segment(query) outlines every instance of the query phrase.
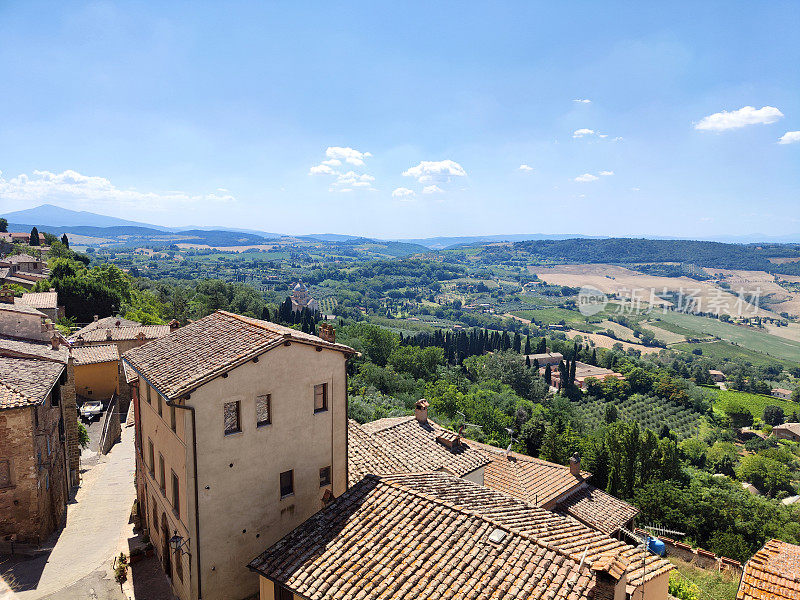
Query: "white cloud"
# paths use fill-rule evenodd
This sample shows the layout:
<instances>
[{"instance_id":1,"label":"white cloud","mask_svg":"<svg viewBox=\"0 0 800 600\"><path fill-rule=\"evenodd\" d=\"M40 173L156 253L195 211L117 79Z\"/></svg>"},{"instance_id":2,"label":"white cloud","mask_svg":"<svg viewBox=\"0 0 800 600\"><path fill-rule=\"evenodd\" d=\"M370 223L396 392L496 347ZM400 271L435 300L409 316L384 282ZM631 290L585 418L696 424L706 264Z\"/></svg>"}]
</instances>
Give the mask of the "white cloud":
<instances>
[{"instance_id":1,"label":"white cloud","mask_svg":"<svg viewBox=\"0 0 800 600\"><path fill-rule=\"evenodd\" d=\"M337 167L342 165L341 161L337 159L329 159L331 160L326 160L321 163L322 165L333 166L331 167L335 166Z\"/></svg>"},{"instance_id":2,"label":"white cloud","mask_svg":"<svg viewBox=\"0 0 800 600\"><path fill-rule=\"evenodd\" d=\"M577 98L579 99L574 99L573 102L577 103L586 104L591 103L591 100L589 99L585 99Z\"/></svg>"},{"instance_id":3,"label":"white cloud","mask_svg":"<svg viewBox=\"0 0 800 600\"><path fill-rule=\"evenodd\" d=\"M408 199L416 195L414 191L410 189L403 187L399 187L394 190L391 194L393 198Z\"/></svg>"},{"instance_id":4,"label":"white cloud","mask_svg":"<svg viewBox=\"0 0 800 600\"><path fill-rule=\"evenodd\" d=\"M585 128L584 128L573 131L573 138L578 138L595 135L595 131L591 129Z\"/></svg>"},{"instance_id":5,"label":"white cloud","mask_svg":"<svg viewBox=\"0 0 800 600\"><path fill-rule=\"evenodd\" d=\"M778 141L779 144L790 144L800 142L800 131L787 131Z\"/></svg>"},{"instance_id":6,"label":"white cloud","mask_svg":"<svg viewBox=\"0 0 800 600\"><path fill-rule=\"evenodd\" d=\"M323 164L318 165L311 167L309 171L309 175L335 175L339 173L328 165L323 163Z\"/></svg>"},{"instance_id":7,"label":"white cloud","mask_svg":"<svg viewBox=\"0 0 800 600\"><path fill-rule=\"evenodd\" d=\"M519 170L527 172L533 171L534 169L528 165L526 164L522 164L519 166Z\"/></svg>"},{"instance_id":8,"label":"white cloud","mask_svg":"<svg viewBox=\"0 0 800 600\"><path fill-rule=\"evenodd\" d=\"M461 165L454 161L448 159L440 161L421 161L420 164L407 170L402 173L403 176L409 176L415 178L420 183L445 183L449 181L454 177L465 177L467 174L465 170Z\"/></svg>"},{"instance_id":9,"label":"white cloud","mask_svg":"<svg viewBox=\"0 0 800 600\"><path fill-rule=\"evenodd\" d=\"M373 156L368 152L361 152L349 147L328 147L326 151L326 156L330 159L343 161L356 166L364 166L364 159Z\"/></svg>"},{"instance_id":10,"label":"white cloud","mask_svg":"<svg viewBox=\"0 0 800 600\"><path fill-rule=\"evenodd\" d=\"M579 182L590 182L595 181L599 179L600 178L596 176L589 173L585 173L585 174L578 176L574 178L574 181Z\"/></svg>"},{"instance_id":11,"label":"white cloud","mask_svg":"<svg viewBox=\"0 0 800 600\"><path fill-rule=\"evenodd\" d=\"M614 172L609 170L603 170L605 171L600 171L599 175L602 176L613 176L614 174Z\"/></svg>"},{"instance_id":12,"label":"white cloud","mask_svg":"<svg viewBox=\"0 0 800 600\"><path fill-rule=\"evenodd\" d=\"M34 170L32 175L22 174L10 179L4 179L0 171L0 198L27 203L45 202L65 205L71 207L96 209L101 206L132 207L140 209L158 211L207 202L226 203L235 201L234 195L222 188L206 194L192 194L182 191L144 192L133 189L119 189L109 179L98 176L87 176L72 170L66 170L60 173L46 171Z\"/></svg>"},{"instance_id":13,"label":"white cloud","mask_svg":"<svg viewBox=\"0 0 800 600\"><path fill-rule=\"evenodd\" d=\"M630 188L631 190L632 191L636 192L640 191L640 188L638 187L634 187Z\"/></svg>"},{"instance_id":14,"label":"white cloud","mask_svg":"<svg viewBox=\"0 0 800 600\"><path fill-rule=\"evenodd\" d=\"M757 110L752 106L746 106L730 112L724 111L712 114L705 117L695 125L695 129L700 130L721 131L739 128L749 125L758 124L770 124L775 122L784 116L779 109L769 106L765 106Z\"/></svg>"},{"instance_id":15,"label":"white cloud","mask_svg":"<svg viewBox=\"0 0 800 600\"><path fill-rule=\"evenodd\" d=\"M352 191L352 188L374 189L372 186L372 182L376 179L372 176L367 174L359 174L353 171L349 171L343 174L338 174L336 181L331 186L331 192L336 188L342 188L338 191Z\"/></svg>"},{"instance_id":16,"label":"white cloud","mask_svg":"<svg viewBox=\"0 0 800 600\"><path fill-rule=\"evenodd\" d=\"M444 193L442 192L445 191L438 186L434 184L426 186L425 186L422 191L423 195L424 194Z\"/></svg>"}]
</instances>

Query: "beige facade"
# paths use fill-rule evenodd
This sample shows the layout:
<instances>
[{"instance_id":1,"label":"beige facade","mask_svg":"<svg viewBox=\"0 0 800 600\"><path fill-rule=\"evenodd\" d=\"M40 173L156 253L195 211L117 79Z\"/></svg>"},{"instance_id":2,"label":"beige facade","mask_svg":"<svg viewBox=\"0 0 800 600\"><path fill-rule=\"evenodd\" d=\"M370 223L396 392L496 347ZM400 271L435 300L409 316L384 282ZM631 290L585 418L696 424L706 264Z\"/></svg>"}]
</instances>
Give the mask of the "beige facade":
<instances>
[{"instance_id":1,"label":"beige facade","mask_svg":"<svg viewBox=\"0 0 800 600\"><path fill-rule=\"evenodd\" d=\"M177 400L188 409L171 407L148 382L148 372L139 371L139 390L133 393L137 408L137 484L142 515L148 525L154 546L170 570L175 594L183 600L200 597L199 582L203 598L243 598L259 592L258 577L245 567L252 558L319 510L327 489L337 496L347 489L346 438L347 433L345 352L304 343L287 341L220 375ZM170 552L170 565L164 560L165 532L188 540L185 553ZM238 403L239 431L226 433L224 417L226 404ZM269 423L257 424L256 404L268 396L271 406ZM315 386L326 384L327 410L315 411ZM281 496L281 473L292 472L293 493ZM172 473L177 477L179 491L178 510L173 510ZM331 484L321 485L321 469L330 468ZM183 583L178 576L175 563L179 554L182 561ZM197 456L197 502L195 506L194 452ZM165 491L161 487L161 459L164 463ZM175 431L171 425L173 409L175 413ZM193 426L196 433L196 447L192 436ZM155 465L151 465L150 442Z\"/></svg>"}]
</instances>

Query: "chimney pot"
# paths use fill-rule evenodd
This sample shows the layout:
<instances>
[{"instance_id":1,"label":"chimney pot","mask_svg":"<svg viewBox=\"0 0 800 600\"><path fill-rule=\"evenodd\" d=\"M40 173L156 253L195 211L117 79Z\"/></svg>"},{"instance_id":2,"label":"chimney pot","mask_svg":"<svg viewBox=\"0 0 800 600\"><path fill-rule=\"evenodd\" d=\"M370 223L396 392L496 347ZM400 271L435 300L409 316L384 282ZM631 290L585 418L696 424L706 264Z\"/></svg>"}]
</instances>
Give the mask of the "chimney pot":
<instances>
[{"instance_id":1,"label":"chimney pot","mask_svg":"<svg viewBox=\"0 0 800 600\"><path fill-rule=\"evenodd\" d=\"M54 336L51 338L51 342L53 350L58 350L60 346L60 340L58 336Z\"/></svg>"},{"instance_id":2,"label":"chimney pot","mask_svg":"<svg viewBox=\"0 0 800 600\"><path fill-rule=\"evenodd\" d=\"M424 398L417 401L415 405L415 416L417 420L421 423L427 423L428 419L428 412L429 402Z\"/></svg>"},{"instance_id":3,"label":"chimney pot","mask_svg":"<svg viewBox=\"0 0 800 600\"><path fill-rule=\"evenodd\" d=\"M581 461L578 453L576 451L570 459L569 466L570 472L573 476L578 477L580 473L581 469Z\"/></svg>"},{"instance_id":4,"label":"chimney pot","mask_svg":"<svg viewBox=\"0 0 800 600\"><path fill-rule=\"evenodd\" d=\"M96 323L99 319L99 316L98 315L94 315L93 318L93 319Z\"/></svg>"},{"instance_id":5,"label":"chimney pot","mask_svg":"<svg viewBox=\"0 0 800 600\"><path fill-rule=\"evenodd\" d=\"M176 319L174 319L169 322L170 331L174 331L178 329L180 326L180 322Z\"/></svg>"},{"instance_id":6,"label":"chimney pot","mask_svg":"<svg viewBox=\"0 0 800 600\"><path fill-rule=\"evenodd\" d=\"M321 323L319 326L319 337L326 341L330 343L335 343L336 333L334 328L331 324L325 323Z\"/></svg>"},{"instance_id":7,"label":"chimney pot","mask_svg":"<svg viewBox=\"0 0 800 600\"><path fill-rule=\"evenodd\" d=\"M111 329L107 329L106 332L106 340L112 340L112 331Z\"/></svg>"}]
</instances>

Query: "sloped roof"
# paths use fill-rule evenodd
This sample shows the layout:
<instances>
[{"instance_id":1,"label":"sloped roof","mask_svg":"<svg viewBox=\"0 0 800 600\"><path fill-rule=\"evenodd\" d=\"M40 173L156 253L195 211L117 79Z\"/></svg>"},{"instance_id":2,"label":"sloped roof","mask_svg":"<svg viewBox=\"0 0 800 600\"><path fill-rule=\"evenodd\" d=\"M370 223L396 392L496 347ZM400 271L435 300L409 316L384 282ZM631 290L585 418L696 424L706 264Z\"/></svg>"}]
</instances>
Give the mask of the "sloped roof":
<instances>
[{"instance_id":1,"label":"sloped roof","mask_svg":"<svg viewBox=\"0 0 800 600\"><path fill-rule=\"evenodd\" d=\"M571 516L588 525L608 534L614 533L624 526L640 512L637 508L607 493L587 484L569 495L556 506L556 510L560 513Z\"/></svg>"},{"instance_id":2,"label":"sloped roof","mask_svg":"<svg viewBox=\"0 0 800 600\"><path fill-rule=\"evenodd\" d=\"M382 477L388 481L399 478L419 492L482 514L486 518L529 535L578 560L586 549L586 561L591 564L600 557L610 554L621 558L630 564L627 570L629 585L636 586L672 569L670 562L651 554L642 552L640 548L628 545L578 521L532 505L505 494L463 479L445 482L434 474L412 474ZM646 565L641 561L646 558Z\"/></svg>"},{"instance_id":3,"label":"sloped roof","mask_svg":"<svg viewBox=\"0 0 800 600\"><path fill-rule=\"evenodd\" d=\"M84 335L89 332L100 328L104 330L113 327L130 327L141 326L141 323L120 317L110 316L93 321L72 334L73 338L79 335Z\"/></svg>"},{"instance_id":4,"label":"sloped roof","mask_svg":"<svg viewBox=\"0 0 800 600\"><path fill-rule=\"evenodd\" d=\"M138 339L154 340L165 336L170 333L170 329L169 325L138 325L134 326L108 327L103 329L99 328L92 329L84 334L73 334L69 339L76 342L80 336L84 342L90 343L110 341L130 341ZM109 330L111 334L110 340L108 334Z\"/></svg>"},{"instance_id":5,"label":"sloped roof","mask_svg":"<svg viewBox=\"0 0 800 600\"><path fill-rule=\"evenodd\" d=\"M72 349L72 355L76 366L119 361L119 354L117 346L113 344L89 346L77 346Z\"/></svg>"},{"instance_id":6,"label":"sloped roof","mask_svg":"<svg viewBox=\"0 0 800 600\"><path fill-rule=\"evenodd\" d=\"M383 477L368 476L249 563L250 568L306 598L317 600L348 600L356 598L378 598L389 600L432 598L501 597L510 600L520 599L577 600L586 596L594 584L590 570L574 559L513 528L505 528L476 510L420 492L408 476ZM427 474L436 485L449 486L463 481L445 474ZM488 537L498 531L504 534L498 543Z\"/></svg>"},{"instance_id":7,"label":"sloped roof","mask_svg":"<svg viewBox=\"0 0 800 600\"><path fill-rule=\"evenodd\" d=\"M42 259L26 254L15 255L6 257L6 261L13 264L17 263L26 262L42 262Z\"/></svg>"},{"instance_id":8,"label":"sloped roof","mask_svg":"<svg viewBox=\"0 0 800 600\"><path fill-rule=\"evenodd\" d=\"M484 482L487 486L538 506L545 506L584 483L592 474L582 470L579 477L572 475L568 467L511 451L508 456L502 449L472 441L467 439L467 443L485 454L491 461L484 470Z\"/></svg>"},{"instance_id":9,"label":"sloped roof","mask_svg":"<svg viewBox=\"0 0 800 600\"><path fill-rule=\"evenodd\" d=\"M174 331L170 334L124 353L123 357L137 372L141 374L168 399L177 398L209 380L287 341L310 344L315 346L339 351L349 355L356 352L345 345L327 342L316 336L264 321L245 317L224 311L218 311Z\"/></svg>"},{"instance_id":10,"label":"sloped roof","mask_svg":"<svg viewBox=\"0 0 800 600\"><path fill-rule=\"evenodd\" d=\"M32 359L0 357L0 409L35 405L43 402L65 368L62 363Z\"/></svg>"},{"instance_id":11,"label":"sloped roof","mask_svg":"<svg viewBox=\"0 0 800 600\"><path fill-rule=\"evenodd\" d=\"M11 303L0 302L0 311L15 312L15 313L36 315L42 317L46 317L46 315L28 304L18 303L11 304Z\"/></svg>"},{"instance_id":12,"label":"sloped roof","mask_svg":"<svg viewBox=\"0 0 800 600\"><path fill-rule=\"evenodd\" d=\"M444 469L458 476L463 476L487 464L490 460L482 453L473 449L462 440L452 449L437 441L437 437L449 432L430 419L425 423L421 423L413 416L383 418L369 423L362 426L364 430L376 442L382 446L384 453L391 455L395 461L405 465L405 472L434 471ZM373 474L389 474L385 471Z\"/></svg>"},{"instance_id":13,"label":"sloped roof","mask_svg":"<svg viewBox=\"0 0 800 600\"><path fill-rule=\"evenodd\" d=\"M58 349L53 349L51 344L47 342L40 342L0 336L0 356L6 356L26 358L37 358L65 363L67 363L69 356L69 350L66 344L60 345Z\"/></svg>"},{"instance_id":14,"label":"sloped roof","mask_svg":"<svg viewBox=\"0 0 800 600\"><path fill-rule=\"evenodd\" d=\"M737 600L796 600L800 599L800 546L787 543L776 539L771 539L745 564L737 595Z\"/></svg>"},{"instance_id":15,"label":"sloped roof","mask_svg":"<svg viewBox=\"0 0 800 600\"><path fill-rule=\"evenodd\" d=\"M138 375L128 363L124 361L122 361L123 374L125 379L126 383L130 384L133 382L138 380Z\"/></svg>"},{"instance_id":16,"label":"sloped roof","mask_svg":"<svg viewBox=\"0 0 800 600\"><path fill-rule=\"evenodd\" d=\"M58 293L54 291L52 292L31 292L23 293L21 298L15 298L15 304L24 304L37 309L56 309L58 306Z\"/></svg>"},{"instance_id":17,"label":"sloped roof","mask_svg":"<svg viewBox=\"0 0 800 600\"><path fill-rule=\"evenodd\" d=\"M355 421L351 419L348 423L348 477L349 485L354 485L369 473L379 475L410 472L407 466L381 443L365 430Z\"/></svg>"},{"instance_id":18,"label":"sloped roof","mask_svg":"<svg viewBox=\"0 0 800 600\"><path fill-rule=\"evenodd\" d=\"M773 432L777 430L782 431L788 431L800 436L800 423L784 423L784 424L773 427Z\"/></svg>"}]
</instances>

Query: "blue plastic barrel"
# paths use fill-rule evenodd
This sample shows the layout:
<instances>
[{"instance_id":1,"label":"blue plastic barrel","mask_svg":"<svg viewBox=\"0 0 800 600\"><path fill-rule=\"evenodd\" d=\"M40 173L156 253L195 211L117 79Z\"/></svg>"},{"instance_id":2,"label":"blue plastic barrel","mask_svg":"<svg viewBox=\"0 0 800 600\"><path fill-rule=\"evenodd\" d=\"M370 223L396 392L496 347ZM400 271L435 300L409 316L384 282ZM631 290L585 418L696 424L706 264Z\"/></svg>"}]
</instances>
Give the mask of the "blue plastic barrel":
<instances>
[{"instance_id":1,"label":"blue plastic barrel","mask_svg":"<svg viewBox=\"0 0 800 600\"><path fill-rule=\"evenodd\" d=\"M653 553L659 556L664 556L666 552L666 548L664 542L656 538L648 538L648 549Z\"/></svg>"}]
</instances>

